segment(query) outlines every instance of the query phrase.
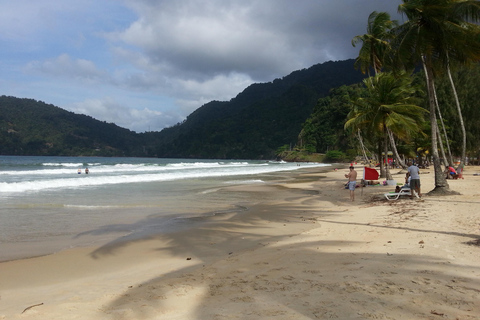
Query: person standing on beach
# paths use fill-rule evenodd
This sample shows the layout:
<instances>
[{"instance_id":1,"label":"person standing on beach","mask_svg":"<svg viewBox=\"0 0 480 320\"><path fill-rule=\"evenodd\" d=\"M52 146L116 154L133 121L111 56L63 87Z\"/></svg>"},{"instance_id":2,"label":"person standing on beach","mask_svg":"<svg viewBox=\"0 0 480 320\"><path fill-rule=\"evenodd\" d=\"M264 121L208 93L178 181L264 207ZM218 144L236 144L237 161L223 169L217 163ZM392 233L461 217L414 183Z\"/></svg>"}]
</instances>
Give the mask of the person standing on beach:
<instances>
[{"instance_id":1,"label":"person standing on beach","mask_svg":"<svg viewBox=\"0 0 480 320\"><path fill-rule=\"evenodd\" d=\"M345 177L349 179L348 183L348 187L350 191L350 200L353 201L354 201L354 193L356 186L357 172L355 171L353 166L351 166L349 167L350 171L348 174L345 174Z\"/></svg>"},{"instance_id":2,"label":"person standing on beach","mask_svg":"<svg viewBox=\"0 0 480 320\"><path fill-rule=\"evenodd\" d=\"M413 199L413 195L414 189L418 196L421 197L420 188L420 183L419 168L416 166L411 162L409 162L407 177L411 177L410 183L411 195L410 197Z\"/></svg>"}]
</instances>

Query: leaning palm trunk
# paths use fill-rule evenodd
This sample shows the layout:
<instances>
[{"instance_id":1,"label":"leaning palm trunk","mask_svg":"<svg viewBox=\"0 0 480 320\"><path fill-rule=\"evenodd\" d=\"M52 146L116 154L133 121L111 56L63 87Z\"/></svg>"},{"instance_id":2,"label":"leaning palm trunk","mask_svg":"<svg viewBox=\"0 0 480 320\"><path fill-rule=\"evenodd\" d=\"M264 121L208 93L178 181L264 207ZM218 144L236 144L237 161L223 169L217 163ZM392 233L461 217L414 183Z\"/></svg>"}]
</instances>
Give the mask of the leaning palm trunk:
<instances>
[{"instance_id":1,"label":"leaning palm trunk","mask_svg":"<svg viewBox=\"0 0 480 320\"><path fill-rule=\"evenodd\" d=\"M460 121L460 124L462 132L462 150L460 162L460 166L461 166L465 163L466 153L466 132L463 119L461 108L458 97L455 85L454 84L449 65L447 65L447 72L451 85L454 95L458 113ZM453 165L453 162L450 164Z\"/></svg>"},{"instance_id":2,"label":"leaning palm trunk","mask_svg":"<svg viewBox=\"0 0 480 320\"><path fill-rule=\"evenodd\" d=\"M376 156L374 152L373 154L365 145L364 143L363 148L364 148L366 153L372 158L372 161L375 161L376 160ZM369 158L369 162L371 165L371 162Z\"/></svg>"},{"instance_id":3,"label":"leaning palm trunk","mask_svg":"<svg viewBox=\"0 0 480 320\"><path fill-rule=\"evenodd\" d=\"M388 156L388 138L387 129L385 126L384 133L384 155L385 163L384 161L385 166L385 170L386 180L393 180L392 176L389 169Z\"/></svg>"},{"instance_id":4,"label":"leaning palm trunk","mask_svg":"<svg viewBox=\"0 0 480 320\"><path fill-rule=\"evenodd\" d=\"M359 128L357 132L358 136L358 137L361 147L365 162L369 164L369 160L367 156L363 142L363 140L362 138L360 129Z\"/></svg>"},{"instance_id":5,"label":"leaning palm trunk","mask_svg":"<svg viewBox=\"0 0 480 320\"><path fill-rule=\"evenodd\" d=\"M393 134L390 129L387 128L387 132L389 137L391 146L397 162L403 169L407 169L407 167L403 161L400 157L398 152Z\"/></svg>"},{"instance_id":6,"label":"leaning palm trunk","mask_svg":"<svg viewBox=\"0 0 480 320\"><path fill-rule=\"evenodd\" d=\"M447 165L447 162L453 163L453 160L449 142L448 137L443 119L439 105L435 87L433 88L435 90L433 91L435 100L436 107L440 121L441 122L447 148L448 152L448 162L445 154L443 144L441 140L441 136L438 129L437 128L438 138L439 138L444 162L445 165Z\"/></svg>"},{"instance_id":7,"label":"leaning palm trunk","mask_svg":"<svg viewBox=\"0 0 480 320\"><path fill-rule=\"evenodd\" d=\"M434 88L433 71L431 65L430 57L422 57L423 65L427 82L427 89L429 104L430 113L431 131L431 138L432 158L434 166L435 178L435 187L434 191L449 190L449 186L445 176L441 167L438 151L437 138L437 131L436 106L434 96Z\"/></svg>"},{"instance_id":8,"label":"leaning palm trunk","mask_svg":"<svg viewBox=\"0 0 480 320\"><path fill-rule=\"evenodd\" d=\"M443 144L442 139L438 125L437 126L437 130L436 128L438 140L439 144L443 159L443 163L446 167L447 165L446 156Z\"/></svg>"},{"instance_id":9,"label":"leaning palm trunk","mask_svg":"<svg viewBox=\"0 0 480 320\"><path fill-rule=\"evenodd\" d=\"M385 167L383 162L382 151L382 142L380 138L378 141L378 157L379 161L380 177L385 178L386 176Z\"/></svg>"}]
</instances>

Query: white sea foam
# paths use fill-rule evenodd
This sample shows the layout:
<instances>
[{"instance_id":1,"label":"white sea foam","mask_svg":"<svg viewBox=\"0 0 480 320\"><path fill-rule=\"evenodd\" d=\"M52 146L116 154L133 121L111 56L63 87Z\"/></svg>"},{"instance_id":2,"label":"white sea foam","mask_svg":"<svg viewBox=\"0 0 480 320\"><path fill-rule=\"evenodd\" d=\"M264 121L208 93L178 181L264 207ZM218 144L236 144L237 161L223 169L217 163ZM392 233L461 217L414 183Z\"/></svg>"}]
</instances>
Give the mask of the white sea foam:
<instances>
[{"instance_id":1,"label":"white sea foam","mask_svg":"<svg viewBox=\"0 0 480 320\"><path fill-rule=\"evenodd\" d=\"M225 184L261 184L266 183L262 180L256 179L252 180L240 180L226 181Z\"/></svg>"},{"instance_id":2,"label":"white sea foam","mask_svg":"<svg viewBox=\"0 0 480 320\"><path fill-rule=\"evenodd\" d=\"M170 162L160 163L145 162L137 163L105 163L97 162L89 168L90 174L85 174L82 167L81 175L77 173L77 168L81 167L81 163L69 162L46 162L42 164L47 168L40 169L34 166L25 169L21 167L14 170L1 170L0 175L6 176L4 181L0 182L0 193L12 193L70 188L85 188L121 184L179 180L185 179L248 175L253 175L278 171L295 170L305 167L320 166L326 166L322 164L303 164L299 166L293 163L278 162L244 161L199 161L191 162L174 160ZM235 180L227 183L243 184L248 183L265 183L261 180L249 179L247 180ZM57 163L59 167L54 168Z\"/></svg>"},{"instance_id":3,"label":"white sea foam","mask_svg":"<svg viewBox=\"0 0 480 320\"><path fill-rule=\"evenodd\" d=\"M83 165L83 163L54 163L50 162L48 163L44 163L41 165L45 166L62 167L82 167Z\"/></svg>"}]
</instances>

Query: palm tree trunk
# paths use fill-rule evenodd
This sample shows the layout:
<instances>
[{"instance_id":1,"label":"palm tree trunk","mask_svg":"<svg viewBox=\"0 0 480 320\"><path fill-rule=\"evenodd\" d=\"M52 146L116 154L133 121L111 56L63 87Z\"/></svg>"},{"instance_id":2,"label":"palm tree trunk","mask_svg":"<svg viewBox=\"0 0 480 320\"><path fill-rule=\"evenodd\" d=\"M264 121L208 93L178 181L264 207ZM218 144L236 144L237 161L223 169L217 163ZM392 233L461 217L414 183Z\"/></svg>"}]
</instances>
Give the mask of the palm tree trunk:
<instances>
[{"instance_id":1,"label":"palm tree trunk","mask_svg":"<svg viewBox=\"0 0 480 320\"><path fill-rule=\"evenodd\" d=\"M386 176L385 169L383 161L382 152L382 143L381 139L378 139L378 156L380 168L380 176L381 178L385 178Z\"/></svg>"},{"instance_id":2,"label":"palm tree trunk","mask_svg":"<svg viewBox=\"0 0 480 320\"><path fill-rule=\"evenodd\" d=\"M444 151L442 142L440 142L441 148L443 154L444 164L447 165L447 162L454 163L453 162L453 160L447 133L446 130L441 112L439 105L435 87L434 88L434 94L436 107L440 121L442 125L444 135L448 152L449 157L448 162L446 157L445 158L445 153ZM437 129L439 140L441 140L441 138L440 134Z\"/></svg>"},{"instance_id":3,"label":"palm tree trunk","mask_svg":"<svg viewBox=\"0 0 480 320\"><path fill-rule=\"evenodd\" d=\"M357 134L358 134L358 138L361 146L362 151L366 164L369 163L369 162L365 149L363 142L363 139L362 138L360 129L358 129Z\"/></svg>"},{"instance_id":4,"label":"palm tree trunk","mask_svg":"<svg viewBox=\"0 0 480 320\"><path fill-rule=\"evenodd\" d=\"M403 169L407 169L407 167L403 161L400 157L397 150L395 140L393 134L390 129L387 128L387 132L389 137L391 146L395 156L397 162Z\"/></svg>"},{"instance_id":5,"label":"palm tree trunk","mask_svg":"<svg viewBox=\"0 0 480 320\"><path fill-rule=\"evenodd\" d=\"M386 180L393 180L392 176L389 169L388 156L388 138L387 129L385 126L384 133L384 154L385 164Z\"/></svg>"},{"instance_id":6,"label":"palm tree trunk","mask_svg":"<svg viewBox=\"0 0 480 320\"><path fill-rule=\"evenodd\" d=\"M449 190L449 186L440 164L439 156L438 152L437 135L436 126L437 128L436 110L436 106L434 96L434 88L433 71L428 57L422 57L423 65L427 82L427 88L429 104L430 112L431 132L431 136L432 160L434 165L435 179L435 187L434 191Z\"/></svg>"},{"instance_id":7,"label":"palm tree trunk","mask_svg":"<svg viewBox=\"0 0 480 320\"><path fill-rule=\"evenodd\" d=\"M442 139L438 125L437 126L437 130L436 128L438 140L439 140L440 149L442 154L443 163L446 167L447 165L446 156L443 144Z\"/></svg>"},{"instance_id":8,"label":"palm tree trunk","mask_svg":"<svg viewBox=\"0 0 480 320\"><path fill-rule=\"evenodd\" d=\"M447 66L447 72L451 85L454 95L458 113L460 121L460 124L462 132L462 152L460 162L460 166L461 166L465 163L466 153L466 132L463 119L461 108L458 97L456 89L451 73L449 63ZM452 166L453 164L453 160L451 164Z\"/></svg>"},{"instance_id":9,"label":"palm tree trunk","mask_svg":"<svg viewBox=\"0 0 480 320\"><path fill-rule=\"evenodd\" d=\"M364 146L363 146L365 150L366 153L369 154L372 159L372 161L376 160L376 154L371 152L365 145L364 143ZM369 160L370 164L371 164L370 158Z\"/></svg>"}]
</instances>

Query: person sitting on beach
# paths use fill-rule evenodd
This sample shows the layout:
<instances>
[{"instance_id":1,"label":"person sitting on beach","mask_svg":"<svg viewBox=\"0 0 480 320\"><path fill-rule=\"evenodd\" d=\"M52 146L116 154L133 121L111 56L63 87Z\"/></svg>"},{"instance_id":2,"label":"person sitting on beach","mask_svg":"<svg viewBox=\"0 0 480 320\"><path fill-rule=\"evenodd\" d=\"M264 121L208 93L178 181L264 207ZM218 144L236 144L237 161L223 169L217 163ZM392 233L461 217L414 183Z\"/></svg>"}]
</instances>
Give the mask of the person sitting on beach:
<instances>
[{"instance_id":1,"label":"person sitting on beach","mask_svg":"<svg viewBox=\"0 0 480 320\"><path fill-rule=\"evenodd\" d=\"M458 177L456 170L454 169L452 165L449 165L447 169L447 174L446 179L457 179Z\"/></svg>"},{"instance_id":2,"label":"person sitting on beach","mask_svg":"<svg viewBox=\"0 0 480 320\"><path fill-rule=\"evenodd\" d=\"M405 184L400 188L410 188L411 176L410 177L408 173L406 173L405 180Z\"/></svg>"}]
</instances>

